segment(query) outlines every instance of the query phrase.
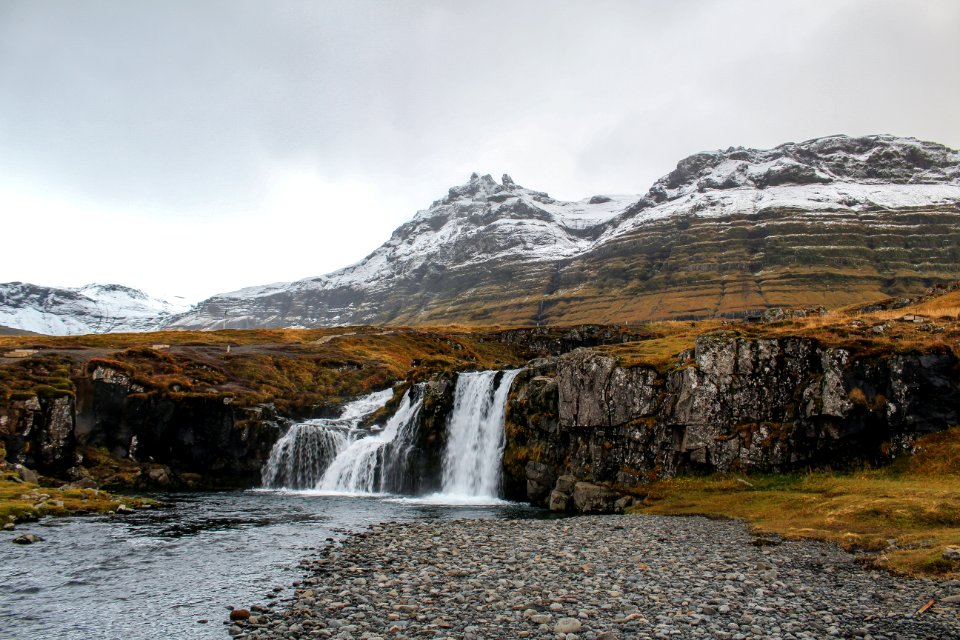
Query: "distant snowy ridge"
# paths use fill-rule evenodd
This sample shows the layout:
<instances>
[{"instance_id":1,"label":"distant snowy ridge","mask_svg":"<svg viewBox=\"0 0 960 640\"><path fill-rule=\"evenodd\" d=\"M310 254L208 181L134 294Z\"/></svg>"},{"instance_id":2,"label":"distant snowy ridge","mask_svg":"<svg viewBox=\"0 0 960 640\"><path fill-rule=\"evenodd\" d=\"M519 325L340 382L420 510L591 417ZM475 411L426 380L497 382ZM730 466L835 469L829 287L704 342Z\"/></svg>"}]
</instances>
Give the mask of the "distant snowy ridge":
<instances>
[{"instance_id":1,"label":"distant snowy ridge","mask_svg":"<svg viewBox=\"0 0 960 640\"><path fill-rule=\"evenodd\" d=\"M910 138L882 135L855 138L837 135L796 143L787 143L766 151L737 147L695 154L679 162L676 169L657 181L616 226L609 230L607 239L645 222L676 215L717 216L735 211L754 212L776 208L790 208L817 211L853 211L879 208L894 209L949 204L960 201L960 153L942 145Z\"/></svg>"},{"instance_id":2,"label":"distant snowy ridge","mask_svg":"<svg viewBox=\"0 0 960 640\"><path fill-rule=\"evenodd\" d=\"M162 328L169 318L188 309L190 305L173 303L150 296L139 290L115 284L91 284L75 288L56 288L18 282L0 283L0 325L48 335L70 335L104 333L152 331Z\"/></svg>"}]
</instances>

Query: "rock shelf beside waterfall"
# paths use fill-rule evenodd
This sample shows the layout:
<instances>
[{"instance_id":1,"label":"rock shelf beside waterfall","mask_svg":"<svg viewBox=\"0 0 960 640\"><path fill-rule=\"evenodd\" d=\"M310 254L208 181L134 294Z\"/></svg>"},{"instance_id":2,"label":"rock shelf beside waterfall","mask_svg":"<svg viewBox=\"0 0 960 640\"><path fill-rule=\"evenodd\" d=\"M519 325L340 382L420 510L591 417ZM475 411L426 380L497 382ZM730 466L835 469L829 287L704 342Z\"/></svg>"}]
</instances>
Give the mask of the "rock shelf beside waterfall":
<instances>
[{"instance_id":1,"label":"rock shelf beside waterfall","mask_svg":"<svg viewBox=\"0 0 960 640\"><path fill-rule=\"evenodd\" d=\"M294 598L282 606L259 608L250 619L229 627L231 636L269 640L284 638L552 638L606 640L621 638L851 638L946 639L960 636L957 606L941 600L960 591L960 584L927 580L907 581L859 567L852 556L822 542L792 541L756 546L744 524L731 521L651 516L585 516L554 520L462 521L379 525L302 562L307 576L297 584ZM922 615L915 612L934 597L939 602Z\"/></svg>"}]
</instances>

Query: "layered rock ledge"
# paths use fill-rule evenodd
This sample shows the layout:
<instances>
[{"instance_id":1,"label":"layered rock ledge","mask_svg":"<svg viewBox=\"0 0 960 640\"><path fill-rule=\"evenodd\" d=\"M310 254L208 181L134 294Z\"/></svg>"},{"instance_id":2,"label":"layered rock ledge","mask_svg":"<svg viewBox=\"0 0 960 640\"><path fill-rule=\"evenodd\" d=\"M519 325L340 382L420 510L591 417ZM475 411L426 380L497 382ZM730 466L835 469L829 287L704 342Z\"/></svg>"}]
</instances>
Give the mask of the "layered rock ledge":
<instances>
[{"instance_id":1,"label":"layered rock ledge","mask_svg":"<svg viewBox=\"0 0 960 640\"><path fill-rule=\"evenodd\" d=\"M819 542L754 540L743 523L653 516L584 516L554 520L474 520L385 524L353 536L303 563L307 575L297 586L293 600L275 608L256 607L249 618L236 620L228 629L236 637L268 639L291 638L547 638L610 640L620 638L852 638L943 639L960 637L959 605L949 603L951 594L960 593L960 583L902 579L861 568L851 555ZM915 613L932 598L938 601L923 614Z\"/></svg>"}]
</instances>

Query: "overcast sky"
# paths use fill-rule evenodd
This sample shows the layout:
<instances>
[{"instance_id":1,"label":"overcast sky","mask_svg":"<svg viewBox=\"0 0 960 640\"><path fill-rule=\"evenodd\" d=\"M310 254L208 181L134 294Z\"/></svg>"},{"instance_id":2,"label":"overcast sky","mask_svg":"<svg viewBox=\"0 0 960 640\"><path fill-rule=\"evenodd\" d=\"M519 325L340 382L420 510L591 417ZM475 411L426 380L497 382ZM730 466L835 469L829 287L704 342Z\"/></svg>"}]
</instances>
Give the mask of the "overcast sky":
<instances>
[{"instance_id":1,"label":"overcast sky","mask_svg":"<svg viewBox=\"0 0 960 640\"><path fill-rule=\"evenodd\" d=\"M193 300L246 286L319 275L357 261L388 239L390 231L474 172L511 175L518 183L566 200L601 193L641 193L691 152L740 145L763 148L835 133L908 135L960 148L960 1L867 0L607 2L519 1L182 1L0 1L0 279L64 286L116 282Z\"/></svg>"}]
</instances>

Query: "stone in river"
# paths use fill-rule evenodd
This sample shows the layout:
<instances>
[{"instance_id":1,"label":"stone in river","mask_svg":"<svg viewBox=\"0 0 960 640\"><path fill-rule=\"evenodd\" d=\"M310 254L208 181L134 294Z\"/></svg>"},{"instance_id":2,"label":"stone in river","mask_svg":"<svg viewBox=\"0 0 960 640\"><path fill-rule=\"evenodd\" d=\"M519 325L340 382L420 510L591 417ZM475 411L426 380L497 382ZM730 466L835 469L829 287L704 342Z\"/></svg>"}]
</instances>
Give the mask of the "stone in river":
<instances>
[{"instance_id":1,"label":"stone in river","mask_svg":"<svg viewBox=\"0 0 960 640\"><path fill-rule=\"evenodd\" d=\"M42 541L43 541L43 538L35 534L30 533L26 533L15 538L11 541L17 544L27 545Z\"/></svg>"}]
</instances>

